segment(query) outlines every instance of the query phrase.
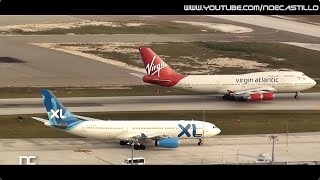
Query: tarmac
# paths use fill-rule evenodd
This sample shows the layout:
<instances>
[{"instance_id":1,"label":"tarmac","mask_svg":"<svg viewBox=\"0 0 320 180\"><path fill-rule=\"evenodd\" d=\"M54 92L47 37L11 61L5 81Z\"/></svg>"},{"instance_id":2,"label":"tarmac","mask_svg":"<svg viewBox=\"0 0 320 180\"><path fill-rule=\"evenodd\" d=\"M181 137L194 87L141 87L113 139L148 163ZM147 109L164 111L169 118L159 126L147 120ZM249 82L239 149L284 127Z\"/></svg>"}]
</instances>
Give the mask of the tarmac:
<instances>
[{"instance_id":1,"label":"tarmac","mask_svg":"<svg viewBox=\"0 0 320 180\"><path fill-rule=\"evenodd\" d=\"M120 146L118 142L112 141L105 141L82 138L55 138L49 139L0 139L0 164L19 164L19 156L37 156L32 162L42 165L49 164L79 164L83 165L87 164L91 165L95 164L108 165L119 165L127 158L131 158L132 148L129 146ZM236 154L237 147L240 153L252 156L257 156L261 153L268 153L271 158L272 154L272 143L267 135L233 136L223 136L218 135L213 138L204 139L203 146L197 146L197 139L187 140L182 140L180 148L172 149L168 149L156 147L153 144L147 145L146 150L133 150L133 157L144 157L147 165L158 164L162 165L166 164L170 165L207 164L250 163L252 163L257 159ZM274 158L275 162L312 161L320 161L320 133L297 133L295 134L278 134L278 141L275 142Z\"/></svg>"}]
</instances>

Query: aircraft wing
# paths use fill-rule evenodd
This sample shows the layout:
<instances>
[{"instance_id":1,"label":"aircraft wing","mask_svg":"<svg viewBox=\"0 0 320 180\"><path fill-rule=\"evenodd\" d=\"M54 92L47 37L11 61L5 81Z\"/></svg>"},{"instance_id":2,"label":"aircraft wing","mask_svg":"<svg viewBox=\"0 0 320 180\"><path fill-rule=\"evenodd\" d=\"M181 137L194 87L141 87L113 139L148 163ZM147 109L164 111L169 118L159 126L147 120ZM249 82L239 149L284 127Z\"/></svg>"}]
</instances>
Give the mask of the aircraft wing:
<instances>
[{"instance_id":1,"label":"aircraft wing","mask_svg":"<svg viewBox=\"0 0 320 180\"><path fill-rule=\"evenodd\" d=\"M160 82L173 82L171 80L167 80L163 79L165 80L161 79L153 79L149 81Z\"/></svg>"},{"instance_id":2,"label":"aircraft wing","mask_svg":"<svg viewBox=\"0 0 320 180\"><path fill-rule=\"evenodd\" d=\"M240 91L238 91L233 92L237 95L246 94L257 93L272 92L276 91L274 88L270 87L262 87L258 88L254 88Z\"/></svg>"},{"instance_id":3,"label":"aircraft wing","mask_svg":"<svg viewBox=\"0 0 320 180\"><path fill-rule=\"evenodd\" d=\"M248 89L237 91L233 91L232 88L228 89L229 88L224 88L221 90L225 93L229 93L229 91L233 92L236 95L249 95L253 93L261 93L270 92L274 92L277 90L271 87L257 87L259 88L254 88Z\"/></svg>"},{"instance_id":4,"label":"aircraft wing","mask_svg":"<svg viewBox=\"0 0 320 180\"><path fill-rule=\"evenodd\" d=\"M103 120L94 118L77 115L74 115L75 117L81 120L88 121L105 121Z\"/></svg>"},{"instance_id":5,"label":"aircraft wing","mask_svg":"<svg viewBox=\"0 0 320 180\"><path fill-rule=\"evenodd\" d=\"M126 140L156 140L165 138L169 138L172 136L163 134L155 133L146 133L148 134L144 133L126 133L121 135L120 134L117 138L117 139Z\"/></svg>"}]
</instances>

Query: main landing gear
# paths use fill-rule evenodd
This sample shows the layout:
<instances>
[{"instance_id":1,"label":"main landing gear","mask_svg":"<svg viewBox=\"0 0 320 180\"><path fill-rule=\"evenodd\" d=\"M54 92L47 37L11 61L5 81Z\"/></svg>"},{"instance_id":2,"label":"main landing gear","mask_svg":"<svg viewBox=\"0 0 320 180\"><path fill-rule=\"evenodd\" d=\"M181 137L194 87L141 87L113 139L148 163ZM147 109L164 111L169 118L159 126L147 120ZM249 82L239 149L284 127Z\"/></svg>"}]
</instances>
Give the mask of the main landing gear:
<instances>
[{"instance_id":1,"label":"main landing gear","mask_svg":"<svg viewBox=\"0 0 320 180\"><path fill-rule=\"evenodd\" d=\"M236 101L245 102L249 99L243 98L245 97L238 96L236 97L233 91L227 90L228 94L226 94L223 96L223 100Z\"/></svg>"},{"instance_id":2,"label":"main landing gear","mask_svg":"<svg viewBox=\"0 0 320 180\"><path fill-rule=\"evenodd\" d=\"M125 145L129 146L133 144L131 143L134 143L133 148L136 150L145 150L146 147L143 145L137 142L136 143L129 141L120 141L120 145L124 146Z\"/></svg>"},{"instance_id":3,"label":"main landing gear","mask_svg":"<svg viewBox=\"0 0 320 180\"><path fill-rule=\"evenodd\" d=\"M224 100L234 101L245 102L249 100L243 97L237 97L237 98L233 95L224 95L223 97L223 101Z\"/></svg>"},{"instance_id":4,"label":"main landing gear","mask_svg":"<svg viewBox=\"0 0 320 180\"><path fill-rule=\"evenodd\" d=\"M299 92L296 92L294 97L295 99L299 99Z\"/></svg>"},{"instance_id":5,"label":"main landing gear","mask_svg":"<svg viewBox=\"0 0 320 180\"><path fill-rule=\"evenodd\" d=\"M202 146L202 139L199 139L198 146Z\"/></svg>"},{"instance_id":6,"label":"main landing gear","mask_svg":"<svg viewBox=\"0 0 320 180\"><path fill-rule=\"evenodd\" d=\"M145 150L146 147L144 145L137 143L135 144L134 145L134 149L137 150Z\"/></svg>"},{"instance_id":7,"label":"main landing gear","mask_svg":"<svg viewBox=\"0 0 320 180\"><path fill-rule=\"evenodd\" d=\"M234 101L236 100L234 96L227 94L229 95L224 95L223 98L223 100L227 100Z\"/></svg>"}]
</instances>

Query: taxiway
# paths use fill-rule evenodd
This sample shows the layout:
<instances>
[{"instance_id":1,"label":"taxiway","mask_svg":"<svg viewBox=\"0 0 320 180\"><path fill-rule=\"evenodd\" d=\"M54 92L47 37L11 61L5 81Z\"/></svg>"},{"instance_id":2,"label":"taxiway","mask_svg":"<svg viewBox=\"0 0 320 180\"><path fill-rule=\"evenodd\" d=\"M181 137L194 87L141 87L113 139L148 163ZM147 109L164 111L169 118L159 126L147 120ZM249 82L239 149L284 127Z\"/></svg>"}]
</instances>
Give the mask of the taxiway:
<instances>
[{"instance_id":1,"label":"taxiway","mask_svg":"<svg viewBox=\"0 0 320 180\"><path fill-rule=\"evenodd\" d=\"M137 96L103 97L86 97L58 98L71 112L97 112L120 111L150 111L183 110L264 110L320 110L320 93L301 93L299 99L293 99L294 94L290 93L276 94L276 100L271 101L251 102L223 101L221 95L182 95L160 96ZM21 99L0 99L0 115L24 114L45 113L45 109L41 98L23 98Z\"/></svg>"}]
</instances>

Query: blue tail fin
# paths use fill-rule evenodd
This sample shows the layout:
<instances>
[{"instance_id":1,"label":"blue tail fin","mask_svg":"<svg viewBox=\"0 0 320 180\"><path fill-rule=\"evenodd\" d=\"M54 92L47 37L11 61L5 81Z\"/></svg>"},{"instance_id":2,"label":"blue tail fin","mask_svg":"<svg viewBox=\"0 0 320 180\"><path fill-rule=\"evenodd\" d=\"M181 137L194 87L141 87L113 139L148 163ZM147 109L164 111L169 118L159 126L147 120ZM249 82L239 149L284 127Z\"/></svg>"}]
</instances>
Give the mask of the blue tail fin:
<instances>
[{"instance_id":1,"label":"blue tail fin","mask_svg":"<svg viewBox=\"0 0 320 180\"><path fill-rule=\"evenodd\" d=\"M70 111L65 108L53 94L50 90L44 89L42 90L41 91L42 97L46 108L49 120L51 125L55 127L64 129L66 128L70 128L77 124L81 122L81 120L77 119Z\"/></svg>"}]
</instances>

